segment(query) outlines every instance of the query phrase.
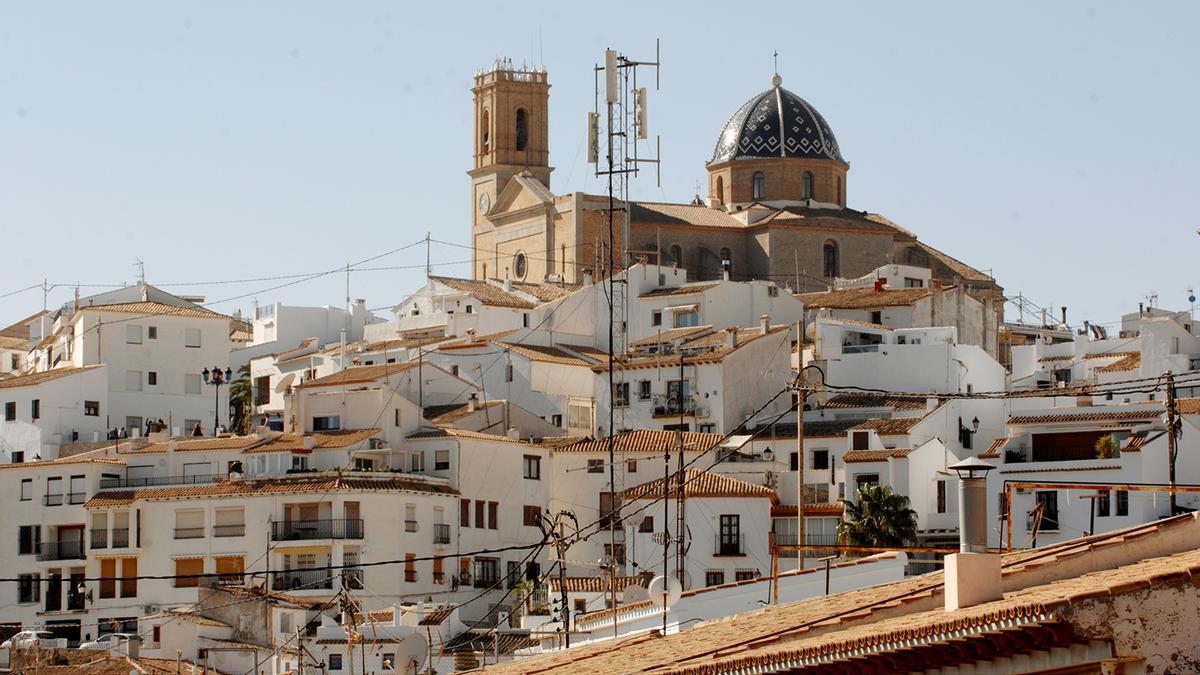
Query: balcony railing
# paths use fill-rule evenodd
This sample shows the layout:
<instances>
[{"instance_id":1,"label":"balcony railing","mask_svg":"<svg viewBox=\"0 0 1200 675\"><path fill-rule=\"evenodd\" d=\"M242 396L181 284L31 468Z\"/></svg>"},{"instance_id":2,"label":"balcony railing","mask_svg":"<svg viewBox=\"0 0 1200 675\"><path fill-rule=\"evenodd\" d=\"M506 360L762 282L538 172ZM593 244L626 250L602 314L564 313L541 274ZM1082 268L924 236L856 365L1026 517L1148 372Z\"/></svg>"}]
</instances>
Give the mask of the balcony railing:
<instances>
[{"instance_id":1,"label":"balcony railing","mask_svg":"<svg viewBox=\"0 0 1200 675\"><path fill-rule=\"evenodd\" d=\"M352 567L341 569L341 573L349 588L354 589L362 589L364 581L364 573L362 568Z\"/></svg>"},{"instance_id":2,"label":"balcony railing","mask_svg":"<svg viewBox=\"0 0 1200 675\"><path fill-rule=\"evenodd\" d=\"M90 548L95 549L106 549L108 546L108 529L92 529L90 537Z\"/></svg>"},{"instance_id":3,"label":"balcony railing","mask_svg":"<svg viewBox=\"0 0 1200 675\"><path fill-rule=\"evenodd\" d=\"M111 548L127 548L129 545L129 528L115 528L111 530Z\"/></svg>"},{"instance_id":4,"label":"balcony railing","mask_svg":"<svg viewBox=\"0 0 1200 675\"><path fill-rule=\"evenodd\" d=\"M73 493L75 492L67 494L68 503L72 505L80 505L86 502L86 493Z\"/></svg>"},{"instance_id":5,"label":"balcony railing","mask_svg":"<svg viewBox=\"0 0 1200 675\"><path fill-rule=\"evenodd\" d=\"M218 583L222 586L240 586L244 584L244 574L240 573L223 573L218 575Z\"/></svg>"},{"instance_id":6,"label":"balcony railing","mask_svg":"<svg viewBox=\"0 0 1200 675\"><path fill-rule=\"evenodd\" d=\"M286 541L310 539L362 539L364 535L363 519L326 519L320 520L286 521L272 523L271 538L275 541Z\"/></svg>"},{"instance_id":7,"label":"balcony railing","mask_svg":"<svg viewBox=\"0 0 1200 675\"><path fill-rule=\"evenodd\" d=\"M85 550L83 540L77 541L63 541L43 542L39 544L37 556L37 560L80 560L85 559Z\"/></svg>"},{"instance_id":8,"label":"balcony railing","mask_svg":"<svg viewBox=\"0 0 1200 675\"><path fill-rule=\"evenodd\" d=\"M225 478L225 474L202 474L198 475L153 476L134 478L102 478L100 482L100 490L114 489L179 485L206 484L219 482Z\"/></svg>"},{"instance_id":9,"label":"balcony railing","mask_svg":"<svg viewBox=\"0 0 1200 675\"><path fill-rule=\"evenodd\" d=\"M405 532L418 532L418 521L414 520L405 520Z\"/></svg>"},{"instance_id":10,"label":"balcony railing","mask_svg":"<svg viewBox=\"0 0 1200 675\"><path fill-rule=\"evenodd\" d=\"M433 537L433 544L450 544L450 528L449 524L440 523L442 524L434 524Z\"/></svg>"},{"instance_id":11,"label":"balcony railing","mask_svg":"<svg viewBox=\"0 0 1200 675\"><path fill-rule=\"evenodd\" d=\"M836 546L838 543L836 534L810 534L806 533L804 538L806 545L815 546ZM798 535L794 533L777 533L775 536L775 543L780 546L793 546L798 544Z\"/></svg>"},{"instance_id":12,"label":"balcony railing","mask_svg":"<svg viewBox=\"0 0 1200 675\"><path fill-rule=\"evenodd\" d=\"M229 525L215 525L213 528L213 537L239 537L245 535L245 524L231 524Z\"/></svg>"},{"instance_id":13,"label":"balcony railing","mask_svg":"<svg viewBox=\"0 0 1200 675\"><path fill-rule=\"evenodd\" d=\"M204 537L205 529L202 527L183 527L185 528L176 527L174 530L174 539L195 539Z\"/></svg>"},{"instance_id":14,"label":"balcony railing","mask_svg":"<svg viewBox=\"0 0 1200 675\"><path fill-rule=\"evenodd\" d=\"M329 569L314 569L312 570L286 570L272 573L272 589L278 591L286 591L332 589L333 585L333 577Z\"/></svg>"},{"instance_id":15,"label":"balcony railing","mask_svg":"<svg viewBox=\"0 0 1200 675\"><path fill-rule=\"evenodd\" d=\"M744 546L744 534L722 535L718 533L715 537L714 555L719 556L740 556L745 555Z\"/></svg>"},{"instance_id":16,"label":"balcony railing","mask_svg":"<svg viewBox=\"0 0 1200 675\"><path fill-rule=\"evenodd\" d=\"M60 493L58 494L47 494L43 496L42 502L44 506L56 506L64 504L64 495Z\"/></svg>"}]
</instances>

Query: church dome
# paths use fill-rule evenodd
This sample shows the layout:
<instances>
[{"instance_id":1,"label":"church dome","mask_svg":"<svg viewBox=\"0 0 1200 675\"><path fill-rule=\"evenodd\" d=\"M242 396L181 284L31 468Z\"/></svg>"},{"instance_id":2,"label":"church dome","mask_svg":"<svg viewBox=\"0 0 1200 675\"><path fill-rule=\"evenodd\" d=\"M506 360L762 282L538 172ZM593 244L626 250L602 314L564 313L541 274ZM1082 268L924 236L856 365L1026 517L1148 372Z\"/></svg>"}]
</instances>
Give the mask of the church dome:
<instances>
[{"instance_id":1,"label":"church dome","mask_svg":"<svg viewBox=\"0 0 1200 675\"><path fill-rule=\"evenodd\" d=\"M726 124L718 140L710 164L740 159L781 157L820 159L830 159L845 163L832 130L820 113L798 96L781 87L781 78L776 74L772 81L772 87L753 97L739 108Z\"/></svg>"}]
</instances>

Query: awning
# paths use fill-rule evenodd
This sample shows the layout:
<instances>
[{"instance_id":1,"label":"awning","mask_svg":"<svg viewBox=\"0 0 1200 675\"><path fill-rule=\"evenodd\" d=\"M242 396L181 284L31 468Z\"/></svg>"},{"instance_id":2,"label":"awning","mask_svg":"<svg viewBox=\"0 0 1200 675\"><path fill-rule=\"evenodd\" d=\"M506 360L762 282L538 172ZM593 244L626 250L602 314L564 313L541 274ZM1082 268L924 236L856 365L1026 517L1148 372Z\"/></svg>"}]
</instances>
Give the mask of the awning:
<instances>
[{"instance_id":1,"label":"awning","mask_svg":"<svg viewBox=\"0 0 1200 675\"><path fill-rule=\"evenodd\" d=\"M667 306L663 310L664 312L677 313L697 312L699 308L698 304L690 304L686 305Z\"/></svg>"},{"instance_id":2,"label":"awning","mask_svg":"<svg viewBox=\"0 0 1200 675\"><path fill-rule=\"evenodd\" d=\"M287 554L325 553L329 553L333 545L324 545L322 546L307 546L285 547L276 547L270 550L274 553Z\"/></svg>"}]
</instances>

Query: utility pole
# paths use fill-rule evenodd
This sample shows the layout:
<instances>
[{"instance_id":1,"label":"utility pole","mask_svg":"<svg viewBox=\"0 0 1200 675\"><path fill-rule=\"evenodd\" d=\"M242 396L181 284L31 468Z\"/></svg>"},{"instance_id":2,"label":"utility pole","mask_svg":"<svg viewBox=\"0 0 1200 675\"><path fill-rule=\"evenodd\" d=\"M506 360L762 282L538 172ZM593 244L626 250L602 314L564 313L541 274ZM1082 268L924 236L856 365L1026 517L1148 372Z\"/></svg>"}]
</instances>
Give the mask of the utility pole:
<instances>
[{"instance_id":1,"label":"utility pole","mask_svg":"<svg viewBox=\"0 0 1200 675\"><path fill-rule=\"evenodd\" d=\"M797 429L796 433L797 475L797 544L802 545L806 544L804 511L805 501L805 469L806 465L804 447L804 405L806 397L802 371L797 380ZM807 551L799 548L797 555L798 559L798 569L803 570Z\"/></svg>"},{"instance_id":2,"label":"utility pole","mask_svg":"<svg viewBox=\"0 0 1200 675\"><path fill-rule=\"evenodd\" d=\"M679 425L676 431L676 442L678 470L675 478L676 494L676 575L682 589L687 590L685 584L685 561L686 547L685 540L686 528L685 499L684 495L685 483L684 443L683 430L685 423L685 408L684 391L686 383L684 369L684 354L681 349L679 365L679 380L677 388L677 403L680 415ZM664 484L664 502L668 501L666 488Z\"/></svg>"},{"instance_id":3,"label":"utility pole","mask_svg":"<svg viewBox=\"0 0 1200 675\"><path fill-rule=\"evenodd\" d=\"M296 633L298 657L298 675L304 675L304 659L305 653L303 644L302 627L297 626Z\"/></svg>"},{"instance_id":4,"label":"utility pole","mask_svg":"<svg viewBox=\"0 0 1200 675\"><path fill-rule=\"evenodd\" d=\"M1170 516L1175 516L1177 503L1177 494L1175 490L1176 482L1176 462L1178 449L1176 436L1179 429L1173 372L1169 369L1166 374L1166 398L1168 435L1170 496Z\"/></svg>"},{"instance_id":5,"label":"utility pole","mask_svg":"<svg viewBox=\"0 0 1200 675\"><path fill-rule=\"evenodd\" d=\"M425 239L426 247L426 270L427 279L432 276L432 272L430 256L430 233L427 231Z\"/></svg>"}]
</instances>

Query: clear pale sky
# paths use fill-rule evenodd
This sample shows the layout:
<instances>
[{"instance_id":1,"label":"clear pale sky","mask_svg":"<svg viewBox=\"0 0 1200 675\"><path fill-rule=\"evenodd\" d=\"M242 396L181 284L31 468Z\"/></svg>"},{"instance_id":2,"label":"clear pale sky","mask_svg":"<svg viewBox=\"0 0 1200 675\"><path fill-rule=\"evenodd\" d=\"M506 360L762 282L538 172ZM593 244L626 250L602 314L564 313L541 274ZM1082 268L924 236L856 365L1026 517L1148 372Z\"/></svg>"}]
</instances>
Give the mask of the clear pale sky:
<instances>
[{"instance_id":1,"label":"clear pale sky","mask_svg":"<svg viewBox=\"0 0 1200 675\"><path fill-rule=\"evenodd\" d=\"M136 281L135 259L143 260L147 282L214 300L254 294L213 307L228 312L257 301L342 305L345 275L331 275L273 290L280 281L178 286L171 284L294 275L333 269L432 236L465 245L468 238L472 74L498 57L546 65L550 75L553 190L600 190L583 159L584 114L592 108L592 65L609 45L635 58L652 58L656 36L663 40L662 90L653 94L651 125L663 137L663 186L644 175L635 186L634 197L685 202L694 195L723 123L742 102L768 86L777 49L784 85L823 112L849 161L848 206L884 214L932 245L994 274L1012 298L1021 292L1042 306L1069 305L1071 321L1112 322L1153 292L1164 307L1186 308L1200 224L1194 201L1200 177L1198 78L1200 6L1195 3L697 3L422 3L421 7L382 2L134 3L130 2L7 2L0 11L0 296L39 283L117 284ZM374 307L390 306L423 283L424 246L374 260L371 267L409 267L353 273L351 293ZM0 297L0 325L42 308L40 290ZM435 245L436 274L468 275L469 250ZM61 285L49 294L51 307L70 299L74 290Z\"/></svg>"}]
</instances>

